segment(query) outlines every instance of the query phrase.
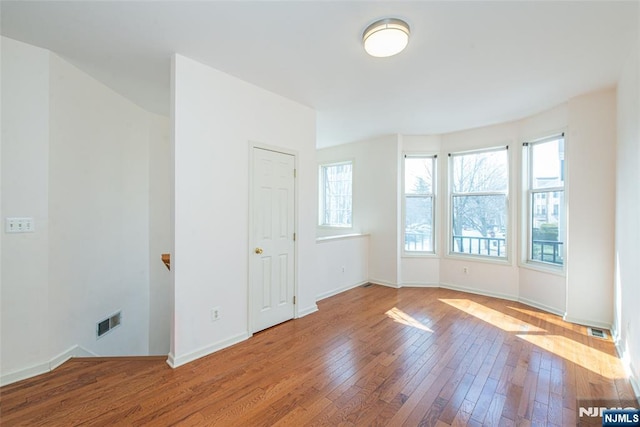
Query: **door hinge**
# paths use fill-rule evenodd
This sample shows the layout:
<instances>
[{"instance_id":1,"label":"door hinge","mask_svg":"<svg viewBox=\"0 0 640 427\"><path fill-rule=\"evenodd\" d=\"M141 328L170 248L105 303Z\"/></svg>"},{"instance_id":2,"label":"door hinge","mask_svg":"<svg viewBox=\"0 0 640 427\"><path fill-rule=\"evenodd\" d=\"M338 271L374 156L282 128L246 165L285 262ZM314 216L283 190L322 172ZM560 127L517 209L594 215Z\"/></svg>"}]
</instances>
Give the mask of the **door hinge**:
<instances>
[{"instance_id":1,"label":"door hinge","mask_svg":"<svg viewBox=\"0 0 640 427\"><path fill-rule=\"evenodd\" d=\"M293 174L294 178L298 177L297 176L297 171L294 167Z\"/></svg>"},{"instance_id":2,"label":"door hinge","mask_svg":"<svg viewBox=\"0 0 640 427\"><path fill-rule=\"evenodd\" d=\"M293 241L296 241L296 234L294 231L293 236Z\"/></svg>"},{"instance_id":3,"label":"door hinge","mask_svg":"<svg viewBox=\"0 0 640 427\"><path fill-rule=\"evenodd\" d=\"M296 296L293 296L293 303L295 306L296 302Z\"/></svg>"}]
</instances>

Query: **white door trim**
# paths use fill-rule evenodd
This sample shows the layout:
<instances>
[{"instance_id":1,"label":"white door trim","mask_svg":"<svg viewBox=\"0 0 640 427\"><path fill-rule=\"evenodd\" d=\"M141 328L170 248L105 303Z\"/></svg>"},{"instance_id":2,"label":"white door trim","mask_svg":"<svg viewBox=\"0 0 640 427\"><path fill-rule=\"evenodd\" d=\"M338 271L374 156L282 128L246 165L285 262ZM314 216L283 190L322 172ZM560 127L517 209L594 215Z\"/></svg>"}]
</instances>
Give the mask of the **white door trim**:
<instances>
[{"instance_id":1,"label":"white door trim","mask_svg":"<svg viewBox=\"0 0 640 427\"><path fill-rule=\"evenodd\" d=\"M294 168L298 171L298 151L254 141L248 141L249 170L248 219L247 252L247 315L248 335L252 337L254 329L254 319L251 294L252 290L251 284L253 279L251 265L251 261L253 254L252 239L252 235L254 220L254 200L253 196L254 180L254 158L253 154L255 149L259 149L266 150L293 156L294 160ZM296 303L294 306L294 318L299 318L298 283L298 237L294 243L294 295L296 299ZM296 178L294 181L294 233L299 236L298 229L298 214L299 186Z\"/></svg>"}]
</instances>

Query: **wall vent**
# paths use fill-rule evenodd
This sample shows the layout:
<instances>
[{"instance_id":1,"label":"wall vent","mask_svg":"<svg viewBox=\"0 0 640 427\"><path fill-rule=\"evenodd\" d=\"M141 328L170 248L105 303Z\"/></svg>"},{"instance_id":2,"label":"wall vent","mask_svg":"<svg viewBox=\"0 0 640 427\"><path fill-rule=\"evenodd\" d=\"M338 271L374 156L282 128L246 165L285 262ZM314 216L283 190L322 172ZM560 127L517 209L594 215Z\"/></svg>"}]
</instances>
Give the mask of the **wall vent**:
<instances>
[{"instance_id":1,"label":"wall vent","mask_svg":"<svg viewBox=\"0 0 640 427\"><path fill-rule=\"evenodd\" d=\"M100 338L121 324L121 312L118 312L101 321L97 322L96 326L96 330L97 338Z\"/></svg>"},{"instance_id":2,"label":"wall vent","mask_svg":"<svg viewBox=\"0 0 640 427\"><path fill-rule=\"evenodd\" d=\"M366 283L360 287L367 288L373 285L373 283L369 282Z\"/></svg>"},{"instance_id":3,"label":"wall vent","mask_svg":"<svg viewBox=\"0 0 640 427\"><path fill-rule=\"evenodd\" d=\"M591 336L598 338L605 339L609 339L605 330L591 327L588 327L588 335Z\"/></svg>"}]
</instances>

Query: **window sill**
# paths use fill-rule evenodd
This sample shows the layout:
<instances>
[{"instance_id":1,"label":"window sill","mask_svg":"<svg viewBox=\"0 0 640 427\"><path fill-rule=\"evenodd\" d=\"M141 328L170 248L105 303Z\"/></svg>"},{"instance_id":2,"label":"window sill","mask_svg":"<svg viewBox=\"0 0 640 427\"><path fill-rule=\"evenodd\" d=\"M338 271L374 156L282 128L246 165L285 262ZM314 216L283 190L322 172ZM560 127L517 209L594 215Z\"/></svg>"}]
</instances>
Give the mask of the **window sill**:
<instances>
[{"instance_id":1,"label":"window sill","mask_svg":"<svg viewBox=\"0 0 640 427\"><path fill-rule=\"evenodd\" d=\"M368 234L356 233L352 233L350 234L345 234L329 236L317 237L316 239L316 243L322 243L339 240L344 240L348 239L364 237L368 237L370 235Z\"/></svg>"},{"instance_id":2,"label":"window sill","mask_svg":"<svg viewBox=\"0 0 640 427\"><path fill-rule=\"evenodd\" d=\"M401 256L403 258L437 258L439 259L440 257L437 253L433 252L403 252Z\"/></svg>"},{"instance_id":3,"label":"window sill","mask_svg":"<svg viewBox=\"0 0 640 427\"><path fill-rule=\"evenodd\" d=\"M532 262L520 262L518 267L524 268L535 271L558 276L562 277L566 277L565 266L559 266L549 265L542 263Z\"/></svg>"},{"instance_id":4,"label":"window sill","mask_svg":"<svg viewBox=\"0 0 640 427\"><path fill-rule=\"evenodd\" d=\"M449 259L459 261L480 262L484 263L495 264L503 266L512 266L513 264L509 258L498 258L478 255L468 254L449 253L445 255L445 259Z\"/></svg>"}]
</instances>

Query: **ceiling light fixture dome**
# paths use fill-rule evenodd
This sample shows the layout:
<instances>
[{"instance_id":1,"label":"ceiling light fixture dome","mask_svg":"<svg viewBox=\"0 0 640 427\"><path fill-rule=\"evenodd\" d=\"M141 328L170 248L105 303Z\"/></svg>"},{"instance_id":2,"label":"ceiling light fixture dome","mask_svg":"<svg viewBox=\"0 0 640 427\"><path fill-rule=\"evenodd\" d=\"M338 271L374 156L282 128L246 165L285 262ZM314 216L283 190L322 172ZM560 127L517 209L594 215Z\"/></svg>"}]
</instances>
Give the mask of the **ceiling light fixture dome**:
<instances>
[{"instance_id":1,"label":"ceiling light fixture dome","mask_svg":"<svg viewBox=\"0 0 640 427\"><path fill-rule=\"evenodd\" d=\"M377 21L368 26L363 33L363 42L365 51L370 55L376 57L387 57L395 55L401 52L407 46L410 33L409 25L405 21L394 18L386 18Z\"/></svg>"}]
</instances>

